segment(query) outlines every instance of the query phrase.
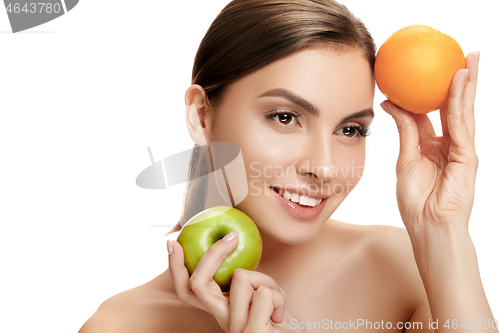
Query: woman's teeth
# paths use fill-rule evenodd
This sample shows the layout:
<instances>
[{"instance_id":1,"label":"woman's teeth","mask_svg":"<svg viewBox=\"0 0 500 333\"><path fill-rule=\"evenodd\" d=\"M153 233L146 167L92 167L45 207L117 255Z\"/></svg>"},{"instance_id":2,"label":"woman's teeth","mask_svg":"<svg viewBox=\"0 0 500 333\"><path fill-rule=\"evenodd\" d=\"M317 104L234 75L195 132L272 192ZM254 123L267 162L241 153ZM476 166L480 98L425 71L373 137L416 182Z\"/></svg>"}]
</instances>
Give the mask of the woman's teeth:
<instances>
[{"instance_id":1,"label":"woman's teeth","mask_svg":"<svg viewBox=\"0 0 500 333\"><path fill-rule=\"evenodd\" d=\"M289 200L293 202L298 203L302 205L314 207L318 205L322 200L323 199L317 199L309 197L304 195L300 195L300 196L296 193L290 193L289 191L285 190L283 194L280 193L284 199Z\"/></svg>"}]
</instances>

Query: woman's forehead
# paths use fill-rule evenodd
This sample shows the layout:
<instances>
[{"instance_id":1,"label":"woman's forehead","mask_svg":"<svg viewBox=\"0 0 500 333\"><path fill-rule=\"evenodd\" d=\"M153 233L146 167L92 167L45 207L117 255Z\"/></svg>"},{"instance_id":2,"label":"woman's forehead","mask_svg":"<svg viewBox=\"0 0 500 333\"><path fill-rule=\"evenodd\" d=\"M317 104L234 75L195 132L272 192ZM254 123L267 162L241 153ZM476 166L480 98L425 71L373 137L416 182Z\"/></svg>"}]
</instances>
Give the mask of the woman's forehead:
<instances>
[{"instance_id":1,"label":"woman's forehead","mask_svg":"<svg viewBox=\"0 0 500 333\"><path fill-rule=\"evenodd\" d=\"M276 61L248 75L233 83L229 88L224 99L225 103L246 103L251 102L263 96L273 96L269 92L281 90L289 91L307 101L321 108L331 103L344 104L343 108L357 108L361 109L371 106L373 102L374 82L370 64L361 50L353 49L340 51L336 48L322 47L324 48L308 48Z\"/></svg>"}]
</instances>

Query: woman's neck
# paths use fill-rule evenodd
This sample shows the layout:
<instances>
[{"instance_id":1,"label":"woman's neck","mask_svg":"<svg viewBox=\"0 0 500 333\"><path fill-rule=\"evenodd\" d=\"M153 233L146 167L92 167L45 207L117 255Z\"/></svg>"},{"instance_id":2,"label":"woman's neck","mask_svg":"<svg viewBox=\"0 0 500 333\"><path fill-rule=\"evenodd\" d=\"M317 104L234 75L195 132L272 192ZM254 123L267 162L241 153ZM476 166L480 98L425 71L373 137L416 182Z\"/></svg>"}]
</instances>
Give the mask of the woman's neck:
<instances>
[{"instance_id":1,"label":"woman's neck","mask_svg":"<svg viewBox=\"0 0 500 333\"><path fill-rule=\"evenodd\" d=\"M263 233L261 233L263 244L263 249L260 263L257 270L266 273L274 272L271 276L275 276L276 272L285 272L288 268L297 266L298 265L309 257L311 249L311 244L310 242L302 244L287 244L280 241Z\"/></svg>"}]
</instances>

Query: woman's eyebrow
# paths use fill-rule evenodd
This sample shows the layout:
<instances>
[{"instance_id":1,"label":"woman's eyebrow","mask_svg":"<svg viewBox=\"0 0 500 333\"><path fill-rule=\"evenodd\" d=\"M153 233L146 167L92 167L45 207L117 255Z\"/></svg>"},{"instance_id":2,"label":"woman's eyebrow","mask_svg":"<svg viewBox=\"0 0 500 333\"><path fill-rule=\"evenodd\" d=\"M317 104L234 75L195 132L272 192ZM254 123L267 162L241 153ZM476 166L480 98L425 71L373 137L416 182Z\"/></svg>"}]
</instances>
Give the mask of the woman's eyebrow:
<instances>
[{"instance_id":1,"label":"woman's eyebrow","mask_svg":"<svg viewBox=\"0 0 500 333\"><path fill-rule=\"evenodd\" d=\"M292 92L288 90L284 89L275 89L266 92L258 96L259 98L264 97L278 97L286 99L295 104L300 106L312 115L319 117L320 113L318 109L313 105L304 99L298 96Z\"/></svg>"},{"instance_id":2,"label":"woman's eyebrow","mask_svg":"<svg viewBox=\"0 0 500 333\"><path fill-rule=\"evenodd\" d=\"M369 117L374 118L375 116L374 112L372 108L367 108L367 109L359 111L350 115L346 116L340 123L343 123L349 120L359 118L365 117Z\"/></svg>"},{"instance_id":3,"label":"woman's eyebrow","mask_svg":"<svg viewBox=\"0 0 500 333\"><path fill-rule=\"evenodd\" d=\"M304 99L290 91L285 89L273 89L262 94L258 96L259 98L264 97L278 97L286 99L295 104L300 106L312 115L318 117L320 116L320 112L317 107L316 107ZM348 121L348 120L365 117L373 117L375 116L374 112L372 108L367 108L369 109L362 110L347 116L340 122L342 123Z\"/></svg>"}]
</instances>

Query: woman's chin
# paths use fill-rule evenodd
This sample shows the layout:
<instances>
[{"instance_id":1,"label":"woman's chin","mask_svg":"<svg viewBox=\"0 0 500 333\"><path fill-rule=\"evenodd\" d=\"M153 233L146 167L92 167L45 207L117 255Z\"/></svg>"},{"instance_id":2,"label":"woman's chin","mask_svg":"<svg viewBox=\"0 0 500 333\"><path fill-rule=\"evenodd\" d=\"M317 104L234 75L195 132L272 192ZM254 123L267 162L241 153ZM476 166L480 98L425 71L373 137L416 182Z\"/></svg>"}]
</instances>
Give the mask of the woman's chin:
<instances>
[{"instance_id":1,"label":"woman's chin","mask_svg":"<svg viewBox=\"0 0 500 333\"><path fill-rule=\"evenodd\" d=\"M330 199L340 199L338 198L328 198L326 205L323 207L321 212L314 217L309 219L302 219L292 215L278 203L276 198L271 195L261 201L244 199L237 207L249 216L257 225L263 239L264 244L268 241L291 245L300 245L312 241L319 233L324 224L332 214L338 205L338 200L333 201ZM259 206L259 210L254 208Z\"/></svg>"},{"instance_id":2,"label":"woman's chin","mask_svg":"<svg viewBox=\"0 0 500 333\"><path fill-rule=\"evenodd\" d=\"M271 228L267 228L263 227L259 228L264 244L271 242L277 242L286 245L299 245L304 244L311 241L315 239L321 229L322 224L320 225L315 225L315 224L304 226L305 225L294 226L289 223L283 226L271 225Z\"/></svg>"}]
</instances>

